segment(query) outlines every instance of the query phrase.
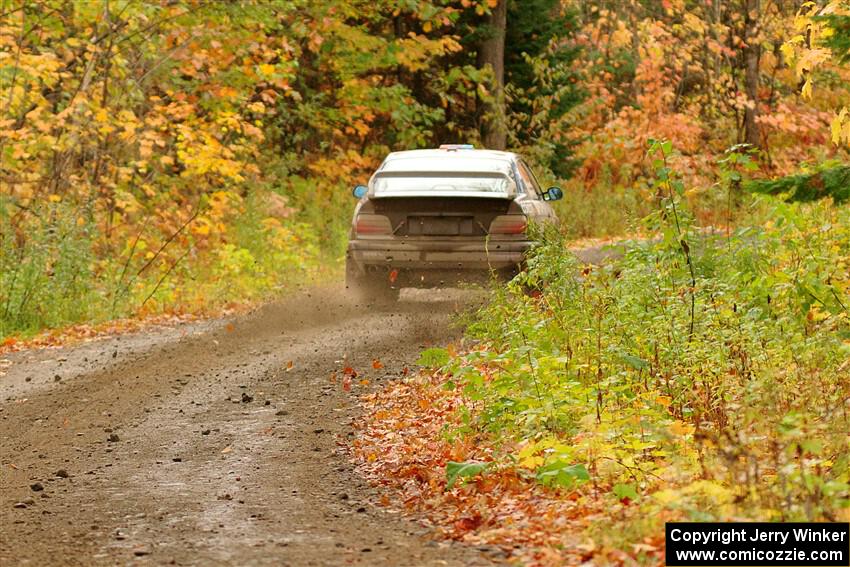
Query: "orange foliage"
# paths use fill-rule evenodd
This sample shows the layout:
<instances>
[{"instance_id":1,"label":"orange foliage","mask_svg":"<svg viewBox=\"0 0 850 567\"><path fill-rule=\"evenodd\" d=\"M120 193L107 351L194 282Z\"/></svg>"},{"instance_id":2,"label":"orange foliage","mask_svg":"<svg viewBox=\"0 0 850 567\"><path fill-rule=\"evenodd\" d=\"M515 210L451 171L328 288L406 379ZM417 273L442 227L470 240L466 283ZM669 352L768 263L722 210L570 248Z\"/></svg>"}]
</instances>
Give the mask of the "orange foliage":
<instances>
[{"instance_id":1,"label":"orange foliage","mask_svg":"<svg viewBox=\"0 0 850 567\"><path fill-rule=\"evenodd\" d=\"M527 565L576 564L592 560L613 563L631 561L620 552L601 548L582 534L584 529L610 512L596 489L579 492L544 488L532 478L521 476L517 469L493 466L483 475L446 490L446 463L472 460L492 463L496 450L486 439L464 435L448 440L444 428L459 426L458 409L472 409L472 403L457 392L444 389L441 376L423 376L392 383L380 392L364 396L365 418L355 422L358 432L351 454L360 471L374 483L393 489L398 497L385 503L407 512L423 513L443 537L475 545L497 546L509 558ZM663 556L663 540L641 542L642 550L660 561Z\"/></svg>"}]
</instances>

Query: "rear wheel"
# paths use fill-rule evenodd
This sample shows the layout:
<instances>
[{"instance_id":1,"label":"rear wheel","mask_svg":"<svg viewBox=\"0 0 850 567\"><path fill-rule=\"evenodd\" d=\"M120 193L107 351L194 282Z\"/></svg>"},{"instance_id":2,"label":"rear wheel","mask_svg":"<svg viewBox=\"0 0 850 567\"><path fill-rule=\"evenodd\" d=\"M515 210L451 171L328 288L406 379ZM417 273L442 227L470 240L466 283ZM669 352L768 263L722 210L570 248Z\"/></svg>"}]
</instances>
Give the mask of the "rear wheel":
<instances>
[{"instance_id":1,"label":"rear wheel","mask_svg":"<svg viewBox=\"0 0 850 567\"><path fill-rule=\"evenodd\" d=\"M388 282L382 281L375 281L373 288L375 292L374 300L383 303L394 303L398 301L400 296L400 288L391 286Z\"/></svg>"}]
</instances>

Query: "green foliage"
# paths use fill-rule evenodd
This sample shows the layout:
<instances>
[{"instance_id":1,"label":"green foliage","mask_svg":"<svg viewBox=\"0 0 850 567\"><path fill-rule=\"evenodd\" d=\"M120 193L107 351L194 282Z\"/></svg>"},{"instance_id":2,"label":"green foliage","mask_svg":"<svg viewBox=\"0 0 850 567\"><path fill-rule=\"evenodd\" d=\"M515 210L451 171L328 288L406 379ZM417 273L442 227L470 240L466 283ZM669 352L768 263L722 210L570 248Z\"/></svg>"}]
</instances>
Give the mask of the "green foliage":
<instances>
[{"instance_id":1,"label":"green foliage","mask_svg":"<svg viewBox=\"0 0 850 567\"><path fill-rule=\"evenodd\" d=\"M421 352L420 356L416 363L421 366L429 368L438 368L447 364L450 358L446 349L440 348L428 348Z\"/></svg>"},{"instance_id":2,"label":"green foliage","mask_svg":"<svg viewBox=\"0 0 850 567\"><path fill-rule=\"evenodd\" d=\"M815 21L825 22L832 32L825 40L826 46L830 48L836 56L837 60L843 63L850 61L850 15L843 14L829 14L831 15L815 17Z\"/></svg>"},{"instance_id":3,"label":"green foliage","mask_svg":"<svg viewBox=\"0 0 850 567\"><path fill-rule=\"evenodd\" d=\"M644 220L662 239L627 243L623 257L601 266L584 266L553 236L530 258L527 270L483 308L467 332L483 346L448 363L450 377L475 405L464 426L506 448L505 460L533 472L541 482L575 489L582 477L573 467L581 464L595 487L608 487L618 500L638 501L637 515L664 513L697 521L745 518L756 520L821 520L837 517L850 503L846 404L850 391L845 375L850 348L850 292L850 210L827 203L788 203L773 199L760 225L734 230L728 236L698 229L682 197L678 174L666 165L674 149L664 142L653 142L658 210ZM542 290L540 297L528 297L527 288Z\"/></svg>"},{"instance_id":4,"label":"green foliage","mask_svg":"<svg viewBox=\"0 0 850 567\"><path fill-rule=\"evenodd\" d=\"M793 175L773 180L764 180L752 181L746 184L746 188L752 192L779 196L783 196L792 201L812 201L829 197L838 202L843 202L850 198L850 166L840 165L824 164L813 172Z\"/></svg>"},{"instance_id":5,"label":"green foliage","mask_svg":"<svg viewBox=\"0 0 850 567\"><path fill-rule=\"evenodd\" d=\"M559 177L570 177L579 164L573 155L574 146L578 141L569 131L569 124L563 121L569 112L585 99L586 94L580 86L582 77L574 65L581 51L570 40L578 29L577 15L573 7L566 7L558 0L525 0L508 2L508 26L506 34L505 67L511 124L512 145L519 147L537 147L538 152L545 151L545 156L537 161Z\"/></svg>"},{"instance_id":6,"label":"green foliage","mask_svg":"<svg viewBox=\"0 0 850 567\"><path fill-rule=\"evenodd\" d=\"M590 476L583 464L576 464L570 465L558 459L539 468L536 475L537 480L545 485L554 486L568 489L573 488L576 484L590 480Z\"/></svg>"},{"instance_id":7,"label":"green foliage","mask_svg":"<svg viewBox=\"0 0 850 567\"><path fill-rule=\"evenodd\" d=\"M561 177L570 177L579 163L573 152L578 139L568 114L587 96L582 87L583 76L575 64L581 51L575 40L579 28L575 9L558 0L508 0L504 67L509 146L533 154L537 163ZM477 65L477 49L482 40L499 32L485 24L483 11L467 11L460 15L456 25L459 41L465 48L449 57L453 67L458 71ZM479 100L487 99L490 74L485 72L469 76L482 87L477 90L472 113L462 113L451 108L450 123L461 125L468 133L479 126L481 110ZM438 127L438 136L446 131Z\"/></svg>"},{"instance_id":8,"label":"green foliage","mask_svg":"<svg viewBox=\"0 0 850 567\"><path fill-rule=\"evenodd\" d=\"M636 489L634 485L630 484L615 484L612 490L613 493L619 500L628 499L633 501L638 499L638 494Z\"/></svg>"},{"instance_id":9,"label":"green foliage","mask_svg":"<svg viewBox=\"0 0 850 567\"><path fill-rule=\"evenodd\" d=\"M94 226L82 216L78 224L76 214L80 214L61 203L48 203L38 209L37 228L29 239L20 234L20 241L16 241L13 235L0 240L0 338L12 330L34 331L47 326L54 327L88 318L92 315L91 306L104 300L103 291L92 287L91 282L96 265L93 244L95 237ZM10 226L10 218L15 212L8 206L9 200L0 196L0 226Z\"/></svg>"},{"instance_id":10,"label":"green foliage","mask_svg":"<svg viewBox=\"0 0 850 567\"><path fill-rule=\"evenodd\" d=\"M635 188L609 185L588 189L575 182L568 181L563 184L564 190L564 198L554 203L554 207L561 221L561 228L565 235L571 238L602 237L620 235L637 228L638 222L652 210L652 202L639 190Z\"/></svg>"},{"instance_id":11,"label":"green foliage","mask_svg":"<svg viewBox=\"0 0 850 567\"><path fill-rule=\"evenodd\" d=\"M446 489L449 490L455 485L458 480L470 478L477 476L486 470L488 464L477 462L459 462L449 461L446 465L446 478L447 480Z\"/></svg>"},{"instance_id":12,"label":"green foliage","mask_svg":"<svg viewBox=\"0 0 850 567\"><path fill-rule=\"evenodd\" d=\"M100 249L104 238L88 212L69 207L64 202L46 203L30 211L39 222L20 243L11 238L0 239L0 337L18 333L28 335L45 328L56 328L82 322L98 322L131 315L142 310L204 310L262 298L318 275L322 259L318 235L312 225L289 219L279 220L268 217L259 196L249 193L239 214L227 223L226 241L201 257L191 255L199 244L190 237L186 252L160 266L156 261L156 251L168 248L162 240L147 244L141 237L125 242L123 248L105 257ZM0 197L0 222L7 223L14 210Z\"/></svg>"}]
</instances>

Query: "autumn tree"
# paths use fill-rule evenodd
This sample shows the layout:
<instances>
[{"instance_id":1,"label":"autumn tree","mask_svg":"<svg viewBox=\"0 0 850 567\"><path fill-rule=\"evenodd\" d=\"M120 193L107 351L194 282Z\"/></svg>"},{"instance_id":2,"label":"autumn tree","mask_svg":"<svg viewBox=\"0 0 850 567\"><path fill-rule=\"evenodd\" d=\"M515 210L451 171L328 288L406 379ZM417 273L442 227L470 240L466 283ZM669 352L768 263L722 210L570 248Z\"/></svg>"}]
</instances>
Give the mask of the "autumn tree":
<instances>
[{"instance_id":1,"label":"autumn tree","mask_svg":"<svg viewBox=\"0 0 850 567\"><path fill-rule=\"evenodd\" d=\"M457 28L464 50L450 57L455 66L476 66L481 74L483 91L479 93L473 115L484 146L521 148L535 154L535 159L562 175L568 176L575 164L572 148L575 142L571 126L560 121L583 99L582 74L575 66L580 51L574 41L578 25L575 9L562 0L507 0L504 28L494 25L494 17L501 24L502 15L497 12L502 6L488 0L482 0L474 10L467 10L460 15ZM498 145L494 146L487 135L498 137ZM491 62L497 51L502 55ZM494 89L493 78L499 79ZM464 120L455 113L455 119Z\"/></svg>"},{"instance_id":2,"label":"autumn tree","mask_svg":"<svg viewBox=\"0 0 850 567\"><path fill-rule=\"evenodd\" d=\"M850 0L831 0L822 7L812 2L806 2L800 9L794 22L796 34L783 45L782 52L792 65L800 86L800 94L806 99L813 100L816 83L820 87L829 86L834 82L836 75L846 83L846 75L843 77L839 74L847 69L843 66L850 60ZM831 126L832 141L836 144L850 144L850 105L845 97L844 103L833 118Z\"/></svg>"},{"instance_id":3,"label":"autumn tree","mask_svg":"<svg viewBox=\"0 0 850 567\"><path fill-rule=\"evenodd\" d=\"M815 21L823 23L830 32L823 37L824 44L831 50L835 60L840 65L845 65L850 62L850 2L844 0L828 4L821 14L815 17ZM850 109L846 106L841 109L832 126L832 138L835 143L850 144Z\"/></svg>"}]
</instances>

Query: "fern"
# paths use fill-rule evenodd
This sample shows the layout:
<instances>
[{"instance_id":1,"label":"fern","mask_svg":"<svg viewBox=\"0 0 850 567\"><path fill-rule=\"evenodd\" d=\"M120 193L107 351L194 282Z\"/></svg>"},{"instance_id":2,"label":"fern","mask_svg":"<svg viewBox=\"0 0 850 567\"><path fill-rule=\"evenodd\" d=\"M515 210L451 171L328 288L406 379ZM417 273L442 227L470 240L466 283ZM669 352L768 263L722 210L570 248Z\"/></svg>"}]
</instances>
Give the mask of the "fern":
<instances>
[{"instance_id":1,"label":"fern","mask_svg":"<svg viewBox=\"0 0 850 567\"><path fill-rule=\"evenodd\" d=\"M750 192L780 196L785 195L789 201L813 201L827 197L832 197L835 202L843 202L850 198L850 164L825 169L811 173L799 174L771 180L750 181L745 186Z\"/></svg>"}]
</instances>

